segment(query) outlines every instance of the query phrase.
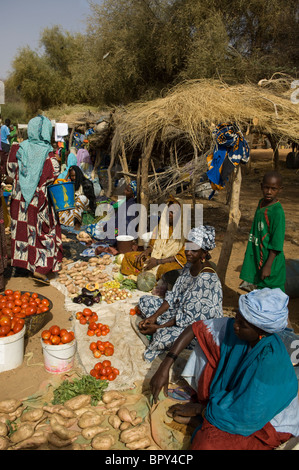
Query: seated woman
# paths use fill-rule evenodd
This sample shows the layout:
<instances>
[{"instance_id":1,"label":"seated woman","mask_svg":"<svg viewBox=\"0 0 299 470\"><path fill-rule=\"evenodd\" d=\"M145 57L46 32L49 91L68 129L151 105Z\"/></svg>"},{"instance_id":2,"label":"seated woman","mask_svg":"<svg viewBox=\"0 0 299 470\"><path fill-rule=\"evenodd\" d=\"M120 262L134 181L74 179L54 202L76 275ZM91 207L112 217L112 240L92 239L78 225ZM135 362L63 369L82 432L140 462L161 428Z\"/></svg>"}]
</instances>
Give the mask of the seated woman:
<instances>
[{"instance_id":1,"label":"seated woman","mask_svg":"<svg viewBox=\"0 0 299 470\"><path fill-rule=\"evenodd\" d=\"M142 252L130 252L125 254L121 267L121 273L124 275L137 275L143 271L149 271L156 275L158 281L167 271L179 270L183 268L186 262L184 243L184 239L175 239L174 237L176 224L181 223L181 214L179 202L171 196L167 202L167 206L163 212L159 223L153 232L148 248ZM176 212L176 206L178 209Z\"/></svg>"},{"instance_id":2,"label":"seated woman","mask_svg":"<svg viewBox=\"0 0 299 470\"><path fill-rule=\"evenodd\" d=\"M239 297L239 308L235 318L223 318L197 322L187 328L177 340L151 380L150 385L155 403L162 388L166 397L169 378L169 371L174 361L183 349L196 337L198 343L187 363L182 375L194 389L197 395L197 402L171 406L167 414L177 421L186 423L195 418L201 422L193 435L191 450L267 450L274 449L293 436L299 436L299 419L298 382L289 354L279 335L286 330L288 322L288 296L279 289L263 288Z\"/></svg>"},{"instance_id":3,"label":"seated woman","mask_svg":"<svg viewBox=\"0 0 299 470\"><path fill-rule=\"evenodd\" d=\"M79 149L77 155L77 163L82 172L83 172L84 176L92 182L94 186L94 190L96 198L99 197L102 190L100 184L98 175L95 172L94 165L87 149Z\"/></svg>"},{"instance_id":4,"label":"seated woman","mask_svg":"<svg viewBox=\"0 0 299 470\"><path fill-rule=\"evenodd\" d=\"M92 183L86 178L84 176L82 172L78 166L71 166L66 179L75 182L75 208L70 210L59 212L59 216L60 224L65 226L72 227L76 230L80 230L81 225L82 221L83 212L89 210L94 214L96 209L96 201Z\"/></svg>"},{"instance_id":5,"label":"seated woman","mask_svg":"<svg viewBox=\"0 0 299 470\"><path fill-rule=\"evenodd\" d=\"M124 191L124 197L120 199L115 203L110 206L106 216L96 224L91 224L86 228L86 232L93 240L108 244L112 246L116 245L116 237L119 235L128 235L127 230L130 223L135 219L135 215L128 215L128 209L136 203L137 187L136 181L132 181L126 187ZM119 210L121 206L125 213L125 223L124 229L126 233L122 233L119 218ZM108 227L109 224L110 230Z\"/></svg>"},{"instance_id":6,"label":"seated woman","mask_svg":"<svg viewBox=\"0 0 299 470\"><path fill-rule=\"evenodd\" d=\"M71 148L67 156L67 160L66 158L67 164L62 166L66 167L65 168L64 171L61 172L57 178L57 182L59 183L59 181L66 181L68 177L69 171L71 166L77 166L77 158L75 152L76 151L72 148Z\"/></svg>"},{"instance_id":7,"label":"seated woman","mask_svg":"<svg viewBox=\"0 0 299 470\"><path fill-rule=\"evenodd\" d=\"M187 261L191 263L190 267L185 267L176 282L172 290L166 293L165 300L152 296L144 296L140 298L139 307L142 316L146 318L138 324L141 333L145 335L153 335L152 340L146 350L144 356L145 360L150 361L170 348L186 327L199 320L223 317L222 306L222 288L219 278L209 262L210 256L209 251L215 247L215 231L213 227L207 226L201 226L190 231L186 248ZM195 341L189 347L193 349Z\"/></svg>"}]
</instances>

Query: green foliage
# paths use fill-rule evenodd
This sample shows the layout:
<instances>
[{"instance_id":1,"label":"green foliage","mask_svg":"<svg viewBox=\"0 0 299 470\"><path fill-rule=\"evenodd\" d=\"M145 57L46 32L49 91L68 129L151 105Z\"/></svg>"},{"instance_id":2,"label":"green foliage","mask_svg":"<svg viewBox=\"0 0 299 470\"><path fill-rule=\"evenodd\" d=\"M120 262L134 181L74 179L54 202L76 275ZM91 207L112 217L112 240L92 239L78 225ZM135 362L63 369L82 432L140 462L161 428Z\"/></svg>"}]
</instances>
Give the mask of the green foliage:
<instances>
[{"instance_id":1,"label":"green foliage","mask_svg":"<svg viewBox=\"0 0 299 470\"><path fill-rule=\"evenodd\" d=\"M125 104L143 98L152 98L158 95L166 88L185 79L208 78L220 78L229 83L256 82L262 78L266 78L279 71L295 75L299 52L298 4L296 0L235 0L182 0L105 0L100 3L90 2L91 13L86 25L86 35L72 35L56 26L43 30L40 41L41 49L40 55L27 48L22 49L14 59L12 75L9 80L11 86L18 90L20 98L26 102L28 113L35 113L40 109L67 104L89 104L97 106Z\"/></svg>"}]
</instances>

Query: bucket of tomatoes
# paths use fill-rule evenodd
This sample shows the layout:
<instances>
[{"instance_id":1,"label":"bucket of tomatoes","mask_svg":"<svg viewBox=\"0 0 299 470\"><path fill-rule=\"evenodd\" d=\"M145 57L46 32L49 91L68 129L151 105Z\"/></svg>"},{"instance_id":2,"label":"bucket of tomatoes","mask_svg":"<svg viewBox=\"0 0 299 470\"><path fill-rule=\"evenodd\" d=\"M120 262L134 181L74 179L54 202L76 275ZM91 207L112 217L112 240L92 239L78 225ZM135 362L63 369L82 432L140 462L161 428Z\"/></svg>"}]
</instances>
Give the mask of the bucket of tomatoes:
<instances>
[{"instance_id":1,"label":"bucket of tomatoes","mask_svg":"<svg viewBox=\"0 0 299 470\"><path fill-rule=\"evenodd\" d=\"M1 314L0 317L0 372L2 372L14 369L22 365L24 357L24 338L26 330L25 321L22 319L18 319L12 318L7 315Z\"/></svg>"},{"instance_id":2,"label":"bucket of tomatoes","mask_svg":"<svg viewBox=\"0 0 299 470\"><path fill-rule=\"evenodd\" d=\"M47 298L35 292L14 291L10 289L6 289L3 293L0 294L0 314L8 315L12 318L24 320L26 327L26 338L30 337L34 335L44 326L47 321L48 312L53 308L52 302Z\"/></svg>"},{"instance_id":3,"label":"bucket of tomatoes","mask_svg":"<svg viewBox=\"0 0 299 470\"><path fill-rule=\"evenodd\" d=\"M73 332L66 329L61 328L57 325L52 325L49 329L45 330L41 333L41 342L43 351L44 363L46 371L53 374L62 374L68 372L73 368L74 364L76 349L77 346L75 336Z\"/></svg>"}]
</instances>

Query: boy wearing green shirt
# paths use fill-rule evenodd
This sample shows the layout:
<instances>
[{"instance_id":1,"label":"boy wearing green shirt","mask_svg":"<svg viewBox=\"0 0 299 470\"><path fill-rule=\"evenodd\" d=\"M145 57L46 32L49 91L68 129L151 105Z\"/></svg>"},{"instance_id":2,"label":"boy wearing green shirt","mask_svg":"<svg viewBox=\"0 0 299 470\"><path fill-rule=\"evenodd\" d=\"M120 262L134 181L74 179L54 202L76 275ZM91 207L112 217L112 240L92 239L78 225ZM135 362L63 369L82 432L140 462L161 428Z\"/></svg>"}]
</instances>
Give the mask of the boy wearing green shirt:
<instances>
[{"instance_id":1,"label":"boy wearing green shirt","mask_svg":"<svg viewBox=\"0 0 299 470\"><path fill-rule=\"evenodd\" d=\"M284 211L277 197L282 187L282 178L280 174L274 171L270 171L264 177L261 186L263 197L259 202L254 218L250 233L240 277L242 280L254 285L259 289L266 288L279 288L285 292L286 272L285 259L283 249L285 234L285 216Z\"/></svg>"}]
</instances>

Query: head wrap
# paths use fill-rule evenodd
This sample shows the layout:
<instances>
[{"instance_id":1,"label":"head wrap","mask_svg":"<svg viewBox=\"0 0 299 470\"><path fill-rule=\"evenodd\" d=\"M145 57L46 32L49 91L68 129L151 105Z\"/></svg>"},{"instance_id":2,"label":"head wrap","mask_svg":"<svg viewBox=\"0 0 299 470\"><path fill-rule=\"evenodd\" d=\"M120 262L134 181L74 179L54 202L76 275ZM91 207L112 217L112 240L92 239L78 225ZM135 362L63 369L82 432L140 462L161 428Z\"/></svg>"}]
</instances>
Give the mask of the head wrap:
<instances>
[{"instance_id":1,"label":"head wrap","mask_svg":"<svg viewBox=\"0 0 299 470\"><path fill-rule=\"evenodd\" d=\"M215 231L214 227L210 226L204 226L202 225L198 227L191 230L188 235L188 241L193 243L197 245L199 250L200 248L205 251L209 251L215 248L216 247L215 240Z\"/></svg>"},{"instance_id":2,"label":"head wrap","mask_svg":"<svg viewBox=\"0 0 299 470\"><path fill-rule=\"evenodd\" d=\"M250 323L264 331L270 333L278 332L283 330L287 327L288 321L288 307L289 297L279 288L272 289L268 288L258 290L254 290L247 294L239 296L239 307L241 315Z\"/></svg>"},{"instance_id":3,"label":"head wrap","mask_svg":"<svg viewBox=\"0 0 299 470\"><path fill-rule=\"evenodd\" d=\"M137 195L137 182L134 180L130 182L129 185L132 190L134 197L138 196Z\"/></svg>"},{"instance_id":4,"label":"head wrap","mask_svg":"<svg viewBox=\"0 0 299 470\"><path fill-rule=\"evenodd\" d=\"M67 175L69 171L70 167L75 166L77 166L77 157L72 153L71 153L68 155L66 168L58 177L58 179L66 179Z\"/></svg>"},{"instance_id":5,"label":"head wrap","mask_svg":"<svg viewBox=\"0 0 299 470\"><path fill-rule=\"evenodd\" d=\"M79 149L77 153L77 163L79 167L82 163L87 163L92 165L92 161L89 153L88 150L84 149Z\"/></svg>"},{"instance_id":6,"label":"head wrap","mask_svg":"<svg viewBox=\"0 0 299 470\"><path fill-rule=\"evenodd\" d=\"M25 201L25 211L31 202L40 180L46 158L53 149L51 145L52 127L51 121L44 116L37 116L29 121L27 133L28 133L28 139L22 142L20 145L16 155L19 167L19 177L21 192Z\"/></svg>"}]
</instances>

